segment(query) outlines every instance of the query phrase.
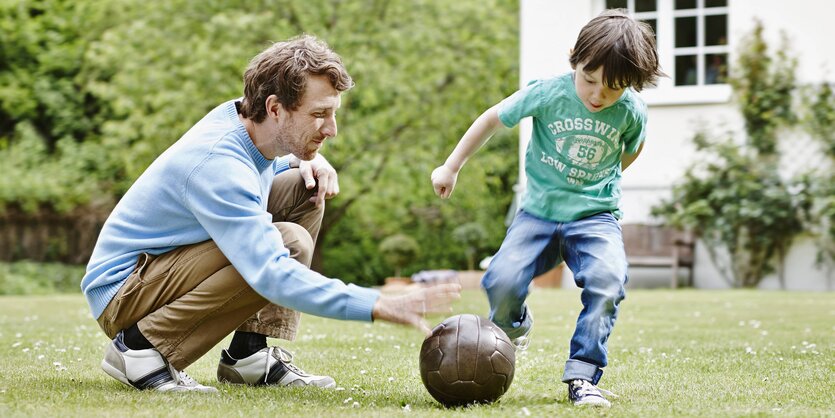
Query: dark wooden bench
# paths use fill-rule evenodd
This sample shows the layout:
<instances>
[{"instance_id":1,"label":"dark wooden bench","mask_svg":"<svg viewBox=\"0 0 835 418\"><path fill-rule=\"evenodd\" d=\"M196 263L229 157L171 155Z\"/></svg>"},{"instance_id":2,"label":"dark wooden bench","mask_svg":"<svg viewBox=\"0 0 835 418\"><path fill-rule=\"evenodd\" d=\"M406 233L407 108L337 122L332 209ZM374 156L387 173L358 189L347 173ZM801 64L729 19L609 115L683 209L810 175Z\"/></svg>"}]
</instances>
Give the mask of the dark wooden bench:
<instances>
[{"instance_id":1,"label":"dark wooden bench","mask_svg":"<svg viewBox=\"0 0 835 418\"><path fill-rule=\"evenodd\" d=\"M693 286L693 257L695 240L691 233L660 225L630 224L622 225L625 248L628 262L631 267L660 268L668 268L672 269L671 284L672 289L678 287L679 270L686 267L688 271L686 286Z\"/></svg>"}]
</instances>

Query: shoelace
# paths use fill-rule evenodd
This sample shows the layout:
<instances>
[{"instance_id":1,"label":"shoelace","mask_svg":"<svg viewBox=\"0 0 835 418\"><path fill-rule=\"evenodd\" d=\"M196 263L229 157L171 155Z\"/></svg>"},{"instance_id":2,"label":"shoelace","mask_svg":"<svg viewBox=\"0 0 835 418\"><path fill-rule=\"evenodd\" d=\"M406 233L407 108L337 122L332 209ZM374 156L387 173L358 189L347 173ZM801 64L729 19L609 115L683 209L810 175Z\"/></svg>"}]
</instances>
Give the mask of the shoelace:
<instances>
[{"instance_id":1,"label":"shoelace","mask_svg":"<svg viewBox=\"0 0 835 418\"><path fill-rule=\"evenodd\" d=\"M527 350L530 344L531 340L531 338L527 335L516 338L516 339L512 340L518 351L523 351Z\"/></svg>"},{"instance_id":2,"label":"shoelace","mask_svg":"<svg viewBox=\"0 0 835 418\"><path fill-rule=\"evenodd\" d=\"M185 386L194 387L200 385L184 371L177 370L169 364L168 367L171 375L177 384Z\"/></svg>"},{"instance_id":3,"label":"shoelace","mask_svg":"<svg viewBox=\"0 0 835 418\"><path fill-rule=\"evenodd\" d=\"M178 371L177 375L181 383L187 386L197 386L198 384L194 379L189 376L186 372L182 371Z\"/></svg>"},{"instance_id":4,"label":"shoelace","mask_svg":"<svg viewBox=\"0 0 835 418\"><path fill-rule=\"evenodd\" d=\"M266 358L265 365L264 382L268 383L267 381L270 369L270 358L274 358L274 353L275 353L277 348L278 356L276 358L282 362L288 368L293 371L297 374L302 375L307 375L304 371L292 364L293 354L286 350L280 347L271 346L268 351L268 355Z\"/></svg>"},{"instance_id":5,"label":"shoelace","mask_svg":"<svg viewBox=\"0 0 835 418\"><path fill-rule=\"evenodd\" d=\"M594 395L602 397L611 397L616 398L619 396L612 392L598 387L588 381L582 380L576 380L572 383L575 387L580 386L576 393L579 395ZM581 382L578 386L577 381Z\"/></svg>"}]
</instances>

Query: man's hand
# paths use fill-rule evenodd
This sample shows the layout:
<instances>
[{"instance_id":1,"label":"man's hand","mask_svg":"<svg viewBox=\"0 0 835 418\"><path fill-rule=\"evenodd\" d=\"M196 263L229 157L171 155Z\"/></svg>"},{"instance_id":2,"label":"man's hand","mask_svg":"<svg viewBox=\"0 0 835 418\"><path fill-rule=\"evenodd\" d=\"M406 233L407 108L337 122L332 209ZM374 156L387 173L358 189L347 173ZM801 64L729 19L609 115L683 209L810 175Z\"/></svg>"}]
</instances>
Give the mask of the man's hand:
<instances>
[{"instance_id":1,"label":"man's hand","mask_svg":"<svg viewBox=\"0 0 835 418\"><path fill-rule=\"evenodd\" d=\"M449 198L453 191L457 180L458 172L452 170L445 165L441 165L434 170L431 175L431 179L435 193L443 199Z\"/></svg>"},{"instance_id":2,"label":"man's hand","mask_svg":"<svg viewBox=\"0 0 835 418\"><path fill-rule=\"evenodd\" d=\"M373 308L372 315L373 319L414 326L420 330L427 336L431 334L431 330L424 318L425 313L451 313L451 302L460 299L461 286L456 283L443 283L413 288L402 295L381 294Z\"/></svg>"},{"instance_id":3,"label":"man's hand","mask_svg":"<svg viewBox=\"0 0 835 418\"><path fill-rule=\"evenodd\" d=\"M299 165L300 173L308 190L312 189L318 185L318 189L314 195L309 200L315 203L317 207L323 205L325 199L330 199L336 196L339 192L338 177L336 171L330 164L321 154L317 154L311 161L300 160Z\"/></svg>"}]
</instances>

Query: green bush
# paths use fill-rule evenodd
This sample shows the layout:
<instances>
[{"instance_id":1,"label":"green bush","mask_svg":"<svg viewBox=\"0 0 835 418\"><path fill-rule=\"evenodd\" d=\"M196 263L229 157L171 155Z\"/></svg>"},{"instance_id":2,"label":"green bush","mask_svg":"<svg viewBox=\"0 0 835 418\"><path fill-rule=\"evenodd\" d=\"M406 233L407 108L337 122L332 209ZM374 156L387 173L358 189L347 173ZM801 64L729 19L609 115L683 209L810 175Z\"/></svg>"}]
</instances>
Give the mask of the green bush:
<instances>
[{"instance_id":1,"label":"green bush","mask_svg":"<svg viewBox=\"0 0 835 418\"><path fill-rule=\"evenodd\" d=\"M802 214L805 201L800 193L790 193L791 185L784 182L776 172L748 148L736 145L731 137L722 137L714 142L708 142L706 133L701 133L694 138L698 149L706 153L702 163L690 168L681 182L674 186L671 199L652 209L654 214L664 217L670 225L695 231L705 243L711 257L730 285L737 287L754 287L768 273L774 269L791 244L793 239L802 229ZM722 255L727 252L728 260Z\"/></svg>"},{"instance_id":2,"label":"green bush","mask_svg":"<svg viewBox=\"0 0 835 418\"><path fill-rule=\"evenodd\" d=\"M0 262L0 295L21 295L63 293L80 293L80 283L85 271L84 267L53 263L38 263L26 261L8 263Z\"/></svg>"},{"instance_id":3,"label":"green bush","mask_svg":"<svg viewBox=\"0 0 835 418\"><path fill-rule=\"evenodd\" d=\"M763 35L763 25L758 21L755 28L741 43L739 57L730 80L739 107L745 121L746 144L737 144L732 133L718 134L707 131L699 131L693 139L698 151L697 163L688 169L683 180L675 185L670 199L653 208L652 212L672 225L691 229L704 241L713 261L730 285L737 287L754 287L781 262L793 239L803 230L803 222L809 207L809 189L803 182L782 179L779 174L777 149L778 131L798 121L792 106L795 84L796 59L786 55L790 49L785 38L773 59Z\"/></svg>"},{"instance_id":4,"label":"green bush","mask_svg":"<svg viewBox=\"0 0 835 418\"><path fill-rule=\"evenodd\" d=\"M467 260L467 269L472 271L475 267L475 260L479 250L483 248L488 237L487 230L481 225L474 222L470 222L456 227L452 232L454 240L463 246Z\"/></svg>"},{"instance_id":5,"label":"green bush","mask_svg":"<svg viewBox=\"0 0 835 418\"><path fill-rule=\"evenodd\" d=\"M390 266L394 268L394 277L400 277L402 268L411 263L416 259L420 252L420 247L416 240L406 235L398 234L389 237L385 239L380 243L379 250L383 257Z\"/></svg>"}]
</instances>

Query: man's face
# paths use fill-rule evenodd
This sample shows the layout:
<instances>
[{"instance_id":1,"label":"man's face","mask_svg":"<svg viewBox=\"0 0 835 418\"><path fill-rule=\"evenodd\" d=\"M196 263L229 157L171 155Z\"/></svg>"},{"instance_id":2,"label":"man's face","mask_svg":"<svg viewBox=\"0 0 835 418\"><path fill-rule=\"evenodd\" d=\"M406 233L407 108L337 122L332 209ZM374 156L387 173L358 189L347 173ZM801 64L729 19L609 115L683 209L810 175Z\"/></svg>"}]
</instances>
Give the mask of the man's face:
<instances>
[{"instance_id":1,"label":"man's face","mask_svg":"<svg viewBox=\"0 0 835 418\"><path fill-rule=\"evenodd\" d=\"M286 153L291 153L303 160L310 160L314 158L326 139L337 136L336 112L341 104L340 92L333 87L326 76L308 76L306 88L299 106L295 111L283 111L277 125L276 133L273 139L277 148L282 150Z\"/></svg>"},{"instance_id":2,"label":"man's face","mask_svg":"<svg viewBox=\"0 0 835 418\"><path fill-rule=\"evenodd\" d=\"M598 67L594 72L586 72L584 69L584 63L577 64L574 78L577 94L587 109L591 112L598 112L612 105L620 98L624 91L624 88L612 89L603 83L603 66Z\"/></svg>"}]
</instances>

